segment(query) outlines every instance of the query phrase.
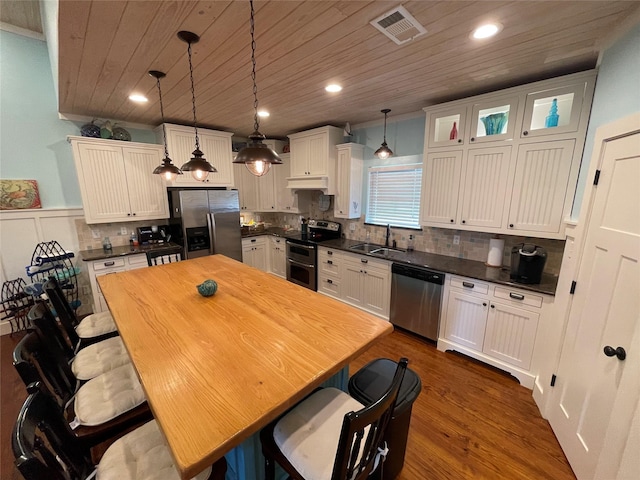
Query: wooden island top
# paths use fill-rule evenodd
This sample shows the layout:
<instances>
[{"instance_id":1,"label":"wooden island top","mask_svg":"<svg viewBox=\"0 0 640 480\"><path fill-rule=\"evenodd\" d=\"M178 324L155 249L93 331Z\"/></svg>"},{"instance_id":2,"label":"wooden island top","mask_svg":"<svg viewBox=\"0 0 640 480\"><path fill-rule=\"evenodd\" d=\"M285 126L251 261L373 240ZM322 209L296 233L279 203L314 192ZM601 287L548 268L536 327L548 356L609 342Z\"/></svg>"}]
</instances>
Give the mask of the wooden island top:
<instances>
[{"instance_id":1,"label":"wooden island top","mask_svg":"<svg viewBox=\"0 0 640 480\"><path fill-rule=\"evenodd\" d=\"M101 276L98 282L137 371L153 413L166 437L182 479L191 478L258 431L347 365L379 338L392 332L391 324L372 315L221 255L214 255L175 263ZM206 279L213 279L219 284L215 296L201 297L195 287Z\"/></svg>"}]
</instances>

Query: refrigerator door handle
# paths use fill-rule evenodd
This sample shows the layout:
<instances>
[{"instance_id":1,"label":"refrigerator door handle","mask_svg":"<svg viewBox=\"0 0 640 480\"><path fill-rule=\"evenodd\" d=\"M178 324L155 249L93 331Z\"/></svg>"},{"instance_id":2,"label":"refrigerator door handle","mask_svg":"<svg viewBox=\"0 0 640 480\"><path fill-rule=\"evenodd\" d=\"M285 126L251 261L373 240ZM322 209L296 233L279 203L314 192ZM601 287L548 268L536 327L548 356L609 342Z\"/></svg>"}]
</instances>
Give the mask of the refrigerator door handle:
<instances>
[{"instance_id":1,"label":"refrigerator door handle","mask_svg":"<svg viewBox=\"0 0 640 480\"><path fill-rule=\"evenodd\" d=\"M216 253L215 250L216 240L215 235L216 231L215 224L215 219L214 214L208 212L207 217L207 224L209 232L210 242L210 254L212 255Z\"/></svg>"}]
</instances>

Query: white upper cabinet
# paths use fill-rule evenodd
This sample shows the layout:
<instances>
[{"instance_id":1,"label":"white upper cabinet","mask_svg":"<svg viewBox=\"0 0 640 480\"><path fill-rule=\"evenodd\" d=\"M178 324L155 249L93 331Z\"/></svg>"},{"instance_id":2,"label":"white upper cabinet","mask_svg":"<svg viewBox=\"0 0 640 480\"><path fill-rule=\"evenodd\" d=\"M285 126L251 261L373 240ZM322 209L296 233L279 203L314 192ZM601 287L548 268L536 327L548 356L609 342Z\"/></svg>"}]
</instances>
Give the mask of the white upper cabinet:
<instances>
[{"instance_id":1,"label":"white upper cabinet","mask_svg":"<svg viewBox=\"0 0 640 480\"><path fill-rule=\"evenodd\" d=\"M205 159L216 168L217 172L209 174L206 180L200 181L193 179L189 172L179 175L175 181L169 186L184 187L198 187L209 186L234 187L234 171L232 167L232 146L231 141L232 133L198 128L200 147ZM192 153L195 149L195 131L193 127L165 123L169 155L175 165L179 168L193 157ZM163 133L162 124L155 129L158 142L162 143Z\"/></svg>"},{"instance_id":2,"label":"white upper cabinet","mask_svg":"<svg viewBox=\"0 0 640 480\"><path fill-rule=\"evenodd\" d=\"M164 219L169 217L167 193L162 176L151 173L161 163L163 156L163 147L158 145L96 139L84 137L69 137L73 150L87 224L141 220Z\"/></svg>"},{"instance_id":3,"label":"white upper cabinet","mask_svg":"<svg viewBox=\"0 0 640 480\"><path fill-rule=\"evenodd\" d=\"M363 166L364 146L353 143L337 145L337 188L335 193L334 210L334 216L338 218L353 219L360 218L362 211L362 186Z\"/></svg>"},{"instance_id":4,"label":"white upper cabinet","mask_svg":"<svg viewBox=\"0 0 640 480\"><path fill-rule=\"evenodd\" d=\"M279 155L283 162L282 165L273 166L272 170L276 178L276 196L277 210L286 213L301 213L307 211L302 204L301 206L299 195L287 187L288 177L290 177L290 154L288 153Z\"/></svg>"},{"instance_id":5,"label":"white upper cabinet","mask_svg":"<svg viewBox=\"0 0 640 480\"><path fill-rule=\"evenodd\" d=\"M570 215L586 133L595 83L595 71L588 71L426 108L425 142L420 222L423 226L447 227L456 229L560 239L564 238L564 218Z\"/></svg>"},{"instance_id":6,"label":"white upper cabinet","mask_svg":"<svg viewBox=\"0 0 640 480\"><path fill-rule=\"evenodd\" d=\"M466 105L452 108L438 109L427 113L427 123L429 126L426 136L427 143L429 147L437 147L458 145L465 143L466 113L467 109Z\"/></svg>"},{"instance_id":7,"label":"white upper cabinet","mask_svg":"<svg viewBox=\"0 0 640 480\"><path fill-rule=\"evenodd\" d=\"M343 129L331 126L326 126L307 131L289 135L290 141L291 164L288 188L318 189L329 195L335 194L336 186L336 145L340 143L343 138Z\"/></svg>"},{"instance_id":8,"label":"white upper cabinet","mask_svg":"<svg viewBox=\"0 0 640 480\"><path fill-rule=\"evenodd\" d=\"M254 176L243 164L234 164L233 168L235 172L234 176L239 195L240 210L247 211L251 212L258 211L258 177Z\"/></svg>"}]
</instances>

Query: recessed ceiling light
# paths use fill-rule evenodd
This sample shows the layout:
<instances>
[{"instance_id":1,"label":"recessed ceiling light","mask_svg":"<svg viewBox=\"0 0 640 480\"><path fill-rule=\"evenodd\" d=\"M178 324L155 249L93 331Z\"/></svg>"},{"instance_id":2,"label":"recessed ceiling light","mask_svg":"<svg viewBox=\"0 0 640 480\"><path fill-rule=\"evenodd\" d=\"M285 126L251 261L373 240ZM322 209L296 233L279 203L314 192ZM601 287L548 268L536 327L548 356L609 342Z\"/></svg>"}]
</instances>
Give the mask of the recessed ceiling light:
<instances>
[{"instance_id":1,"label":"recessed ceiling light","mask_svg":"<svg viewBox=\"0 0 640 480\"><path fill-rule=\"evenodd\" d=\"M335 93L342 91L342 87L340 85L336 84L330 84L325 87L326 92Z\"/></svg>"},{"instance_id":2,"label":"recessed ceiling light","mask_svg":"<svg viewBox=\"0 0 640 480\"><path fill-rule=\"evenodd\" d=\"M139 94L131 94L129 97L130 100L139 103L144 103L148 101L148 99L146 96Z\"/></svg>"},{"instance_id":3,"label":"recessed ceiling light","mask_svg":"<svg viewBox=\"0 0 640 480\"><path fill-rule=\"evenodd\" d=\"M261 110L257 112L258 116L263 117L269 117L270 115L271 114L267 111L265 110Z\"/></svg>"},{"instance_id":4,"label":"recessed ceiling light","mask_svg":"<svg viewBox=\"0 0 640 480\"><path fill-rule=\"evenodd\" d=\"M493 36L500 32L503 28L501 24L497 23L488 23L478 27L472 32L471 37L474 39L485 39Z\"/></svg>"}]
</instances>

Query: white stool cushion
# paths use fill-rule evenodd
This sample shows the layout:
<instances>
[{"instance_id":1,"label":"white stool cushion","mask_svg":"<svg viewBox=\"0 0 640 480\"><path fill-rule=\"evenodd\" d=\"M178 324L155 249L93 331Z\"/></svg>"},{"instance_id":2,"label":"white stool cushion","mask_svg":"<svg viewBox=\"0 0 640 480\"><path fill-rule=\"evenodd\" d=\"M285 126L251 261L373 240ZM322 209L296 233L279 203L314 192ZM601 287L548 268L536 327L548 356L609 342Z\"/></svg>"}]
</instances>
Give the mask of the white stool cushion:
<instances>
[{"instance_id":1,"label":"white stool cushion","mask_svg":"<svg viewBox=\"0 0 640 480\"><path fill-rule=\"evenodd\" d=\"M146 399L133 365L129 363L102 374L90 380L80 388L76 394L74 406L77 422L81 425L93 426L102 424L143 403Z\"/></svg>"},{"instance_id":2,"label":"white stool cushion","mask_svg":"<svg viewBox=\"0 0 640 480\"><path fill-rule=\"evenodd\" d=\"M79 351L74 358L71 367L74 374L78 380L88 380L122 365L130 363L130 359L120 336L107 339L91 345Z\"/></svg>"},{"instance_id":3,"label":"white stool cushion","mask_svg":"<svg viewBox=\"0 0 640 480\"><path fill-rule=\"evenodd\" d=\"M154 419L122 437L112 444L104 454L97 468L97 480L180 480L179 474L175 467L168 445L155 420ZM211 472L211 466L196 476L193 480L204 480L208 478Z\"/></svg>"},{"instance_id":4,"label":"white stool cushion","mask_svg":"<svg viewBox=\"0 0 640 480\"><path fill-rule=\"evenodd\" d=\"M274 439L276 444L287 459L306 480L329 480L331 477L344 417L348 412L361 410L365 406L337 388L325 388L318 391L300 403L277 423L274 430Z\"/></svg>"},{"instance_id":5,"label":"white stool cushion","mask_svg":"<svg viewBox=\"0 0 640 480\"><path fill-rule=\"evenodd\" d=\"M90 338L113 332L117 330L116 326L111 313L107 311L108 312L100 312L89 315L80 321L76 328L76 332L80 338Z\"/></svg>"}]
</instances>

